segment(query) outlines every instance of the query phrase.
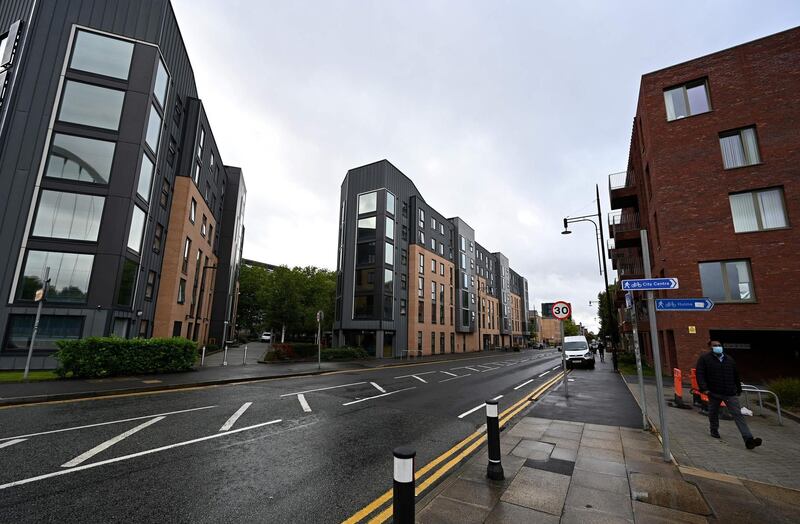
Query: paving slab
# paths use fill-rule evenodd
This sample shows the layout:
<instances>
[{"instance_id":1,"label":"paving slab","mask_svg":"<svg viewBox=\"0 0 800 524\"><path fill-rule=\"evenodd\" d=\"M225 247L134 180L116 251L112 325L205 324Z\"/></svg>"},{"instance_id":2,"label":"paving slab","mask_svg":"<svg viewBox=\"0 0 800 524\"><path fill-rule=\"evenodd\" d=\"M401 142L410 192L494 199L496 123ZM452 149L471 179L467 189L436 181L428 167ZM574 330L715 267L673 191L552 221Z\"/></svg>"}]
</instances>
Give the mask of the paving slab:
<instances>
[{"instance_id":1,"label":"paving slab","mask_svg":"<svg viewBox=\"0 0 800 524\"><path fill-rule=\"evenodd\" d=\"M768 513L765 504L749 491L745 486L704 478L692 478L691 482L701 489L704 499L710 507L715 517L722 522L738 523L757 522Z\"/></svg>"},{"instance_id":2,"label":"paving slab","mask_svg":"<svg viewBox=\"0 0 800 524\"><path fill-rule=\"evenodd\" d=\"M558 524L560 519L559 517L520 506L500 501L494 508L485 521L485 524L517 524L521 523L536 524Z\"/></svg>"},{"instance_id":3,"label":"paving slab","mask_svg":"<svg viewBox=\"0 0 800 524\"><path fill-rule=\"evenodd\" d=\"M450 499L441 496L437 497L420 512L416 516L416 522L420 524L481 524L489 514L489 510L481 507Z\"/></svg>"},{"instance_id":4,"label":"paving slab","mask_svg":"<svg viewBox=\"0 0 800 524\"><path fill-rule=\"evenodd\" d=\"M564 507L582 509L591 509L620 518L629 519L633 519L633 514L629 495L610 492L596 489L575 484L571 484Z\"/></svg>"},{"instance_id":5,"label":"paving slab","mask_svg":"<svg viewBox=\"0 0 800 524\"><path fill-rule=\"evenodd\" d=\"M625 460L621 451L617 451L581 445L578 451L578 457L583 457L609 461L623 463Z\"/></svg>"},{"instance_id":6,"label":"paving slab","mask_svg":"<svg viewBox=\"0 0 800 524\"><path fill-rule=\"evenodd\" d=\"M589 447L606 449L622 453L623 449L622 443L618 440L599 439L587 438L584 436L580 442L581 446L589 446Z\"/></svg>"},{"instance_id":7,"label":"paving slab","mask_svg":"<svg viewBox=\"0 0 800 524\"><path fill-rule=\"evenodd\" d=\"M471 504L483 507L489 510L498 502L502 493L502 485L493 485L487 482L474 482L461 478L457 478L454 482L441 492L441 496Z\"/></svg>"},{"instance_id":8,"label":"paving slab","mask_svg":"<svg viewBox=\"0 0 800 524\"><path fill-rule=\"evenodd\" d=\"M659 506L648 504L638 501L633 501L634 521L649 524L671 524L675 523L688 524L705 524L709 521L706 517Z\"/></svg>"},{"instance_id":9,"label":"paving slab","mask_svg":"<svg viewBox=\"0 0 800 524\"><path fill-rule=\"evenodd\" d=\"M575 468L604 474L622 477L627 477L627 471L624 463L614 462L583 457L578 457Z\"/></svg>"},{"instance_id":10,"label":"paving slab","mask_svg":"<svg viewBox=\"0 0 800 524\"><path fill-rule=\"evenodd\" d=\"M646 503L670 508L701 515L710 515L711 511L696 486L681 479L667 478L660 476L637 473L630 473L629 478L631 492L634 499Z\"/></svg>"},{"instance_id":11,"label":"paving slab","mask_svg":"<svg viewBox=\"0 0 800 524\"><path fill-rule=\"evenodd\" d=\"M533 468L569 476L573 475L574 467L574 461L554 459L552 457L546 460L530 459L532 458L526 459L525 466L528 467Z\"/></svg>"},{"instance_id":12,"label":"paving slab","mask_svg":"<svg viewBox=\"0 0 800 524\"><path fill-rule=\"evenodd\" d=\"M561 524L630 524L634 522L632 519L627 519L595 510L586 508L575 508L571 507L565 509L561 520Z\"/></svg>"},{"instance_id":13,"label":"paving slab","mask_svg":"<svg viewBox=\"0 0 800 524\"><path fill-rule=\"evenodd\" d=\"M604 474L578 469L573 472L572 479L572 486L576 485L619 494L629 496L630 492L629 485L627 477L622 477Z\"/></svg>"},{"instance_id":14,"label":"paving slab","mask_svg":"<svg viewBox=\"0 0 800 524\"><path fill-rule=\"evenodd\" d=\"M763 499L789 504L800 508L800 491L779 486L744 480L743 483L751 492Z\"/></svg>"},{"instance_id":15,"label":"paving slab","mask_svg":"<svg viewBox=\"0 0 800 524\"><path fill-rule=\"evenodd\" d=\"M570 477L537 469L522 467L519 472L501 498L502 501L555 515L561 515L570 482Z\"/></svg>"},{"instance_id":16,"label":"paving slab","mask_svg":"<svg viewBox=\"0 0 800 524\"><path fill-rule=\"evenodd\" d=\"M571 449L559 446L556 446L550 455L550 459L555 459L568 461L575 462L577 458L577 449Z\"/></svg>"}]
</instances>

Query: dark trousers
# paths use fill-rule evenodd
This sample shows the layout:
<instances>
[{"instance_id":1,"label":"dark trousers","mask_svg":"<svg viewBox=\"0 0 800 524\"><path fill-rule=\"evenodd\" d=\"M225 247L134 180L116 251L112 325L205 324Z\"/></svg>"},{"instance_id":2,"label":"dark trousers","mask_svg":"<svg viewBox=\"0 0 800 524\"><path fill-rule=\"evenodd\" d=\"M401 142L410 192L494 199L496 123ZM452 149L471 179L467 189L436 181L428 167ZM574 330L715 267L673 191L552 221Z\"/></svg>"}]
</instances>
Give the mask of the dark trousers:
<instances>
[{"instance_id":1,"label":"dark trousers","mask_svg":"<svg viewBox=\"0 0 800 524\"><path fill-rule=\"evenodd\" d=\"M753 437L741 413L741 407L737 396L728 396L709 393L708 416L711 431L718 431L719 427L719 413L720 403L724 401L737 427L745 441Z\"/></svg>"}]
</instances>

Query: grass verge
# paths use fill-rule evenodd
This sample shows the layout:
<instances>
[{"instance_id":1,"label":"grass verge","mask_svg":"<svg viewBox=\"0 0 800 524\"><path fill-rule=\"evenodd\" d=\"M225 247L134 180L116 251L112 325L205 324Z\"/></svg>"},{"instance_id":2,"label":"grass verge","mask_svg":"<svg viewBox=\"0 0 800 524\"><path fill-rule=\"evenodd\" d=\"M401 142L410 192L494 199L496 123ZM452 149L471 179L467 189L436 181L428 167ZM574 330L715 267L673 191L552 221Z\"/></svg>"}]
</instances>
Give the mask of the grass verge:
<instances>
[{"instance_id":1,"label":"grass verge","mask_svg":"<svg viewBox=\"0 0 800 524\"><path fill-rule=\"evenodd\" d=\"M36 381L57 380L60 378L53 371L47 370L38 370L34 371L29 371L28 381ZM0 371L0 383L22 382L23 371Z\"/></svg>"}]
</instances>

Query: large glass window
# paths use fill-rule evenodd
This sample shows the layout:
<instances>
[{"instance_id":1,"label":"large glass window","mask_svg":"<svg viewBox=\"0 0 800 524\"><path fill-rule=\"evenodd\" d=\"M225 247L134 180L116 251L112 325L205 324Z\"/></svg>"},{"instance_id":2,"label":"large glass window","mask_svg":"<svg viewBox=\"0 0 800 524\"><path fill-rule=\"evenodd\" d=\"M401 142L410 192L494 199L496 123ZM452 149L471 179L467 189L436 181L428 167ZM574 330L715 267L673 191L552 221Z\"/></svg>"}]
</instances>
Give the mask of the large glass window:
<instances>
[{"instance_id":1,"label":"large glass window","mask_svg":"<svg viewBox=\"0 0 800 524\"><path fill-rule=\"evenodd\" d=\"M83 316L55 316L43 315L40 319L35 344L35 349L46 349L53 350L58 349L56 342L60 340L76 340L81 338ZM9 315L8 335L5 344L6 349L27 349L30 345L30 340L35 320L35 315Z\"/></svg>"},{"instance_id":2,"label":"large glass window","mask_svg":"<svg viewBox=\"0 0 800 524\"><path fill-rule=\"evenodd\" d=\"M140 253L145 221L145 212L137 206L134 205L127 243L128 248L138 253Z\"/></svg>"},{"instance_id":3,"label":"large glass window","mask_svg":"<svg viewBox=\"0 0 800 524\"><path fill-rule=\"evenodd\" d=\"M750 165L758 164L760 160L756 135L755 128L751 127L724 133L720 135L720 145L725 169L730 169Z\"/></svg>"},{"instance_id":4,"label":"large glass window","mask_svg":"<svg viewBox=\"0 0 800 524\"><path fill-rule=\"evenodd\" d=\"M122 40L84 31L78 31L76 39L73 54L70 64L70 68L120 79L127 80L134 46L132 42Z\"/></svg>"},{"instance_id":5,"label":"large glass window","mask_svg":"<svg viewBox=\"0 0 800 524\"><path fill-rule=\"evenodd\" d=\"M59 117L61 121L114 130L118 129L125 93L121 91L68 80L65 85Z\"/></svg>"},{"instance_id":6,"label":"large glass window","mask_svg":"<svg viewBox=\"0 0 800 524\"><path fill-rule=\"evenodd\" d=\"M154 166L152 162L147 155L143 155L141 164L137 189L137 193L144 201L149 201L151 192L151 188L153 176Z\"/></svg>"},{"instance_id":7,"label":"large glass window","mask_svg":"<svg viewBox=\"0 0 800 524\"><path fill-rule=\"evenodd\" d=\"M108 184L116 143L62 134L55 134L52 143L46 171L46 177L74 180L99 184Z\"/></svg>"},{"instance_id":8,"label":"large glass window","mask_svg":"<svg viewBox=\"0 0 800 524\"><path fill-rule=\"evenodd\" d=\"M132 302L136 281L136 276L138 269L138 264L132 260L125 258L123 264L116 303L120 305L130 306Z\"/></svg>"},{"instance_id":9,"label":"large glass window","mask_svg":"<svg viewBox=\"0 0 800 524\"><path fill-rule=\"evenodd\" d=\"M386 194L386 210L388 214L394 215L395 213L395 196L391 193L387 191Z\"/></svg>"},{"instance_id":10,"label":"large glass window","mask_svg":"<svg viewBox=\"0 0 800 524\"><path fill-rule=\"evenodd\" d=\"M33 231L34 236L96 242L104 206L104 197L44 190L41 195L36 216L36 220Z\"/></svg>"},{"instance_id":11,"label":"large glass window","mask_svg":"<svg viewBox=\"0 0 800 524\"><path fill-rule=\"evenodd\" d=\"M374 296L370 295L354 296L354 317L365 317L369 318L374 316Z\"/></svg>"},{"instance_id":12,"label":"large glass window","mask_svg":"<svg viewBox=\"0 0 800 524\"><path fill-rule=\"evenodd\" d=\"M370 192L358 196L358 213L361 214L376 212L377 208L377 192Z\"/></svg>"},{"instance_id":13,"label":"large glass window","mask_svg":"<svg viewBox=\"0 0 800 524\"><path fill-rule=\"evenodd\" d=\"M159 59L154 88L154 93L157 100L163 109L165 106L169 80L169 76L162 61Z\"/></svg>"},{"instance_id":14,"label":"large glass window","mask_svg":"<svg viewBox=\"0 0 800 524\"><path fill-rule=\"evenodd\" d=\"M153 152L157 152L160 138L162 118L154 106L151 106L148 121L146 135L146 142L147 144Z\"/></svg>"},{"instance_id":15,"label":"large glass window","mask_svg":"<svg viewBox=\"0 0 800 524\"><path fill-rule=\"evenodd\" d=\"M363 218L358 220L358 233L357 237L359 241L364 240L375 239L376 217L372 217Z\"/></svg>"},{"instance_id":16,"label":"large glass window","mask_svg":"<svg viewBox=\"0 0 800 524\"><path fill-rule=\"evenodd\" d=\"M699 263L699 269L702 287L704 296L718 302L740 302L755 301L749 265L748 261L742 260Z\"/></svg>"},{"instance_id":17,"label":"large glass window","mask_svg":"<svg viewBox=\"0 0 800 524\"><path fill-rule=\"evenodd\" d=\"M673 120L710 111L710 106L708 94L708 89L705 80L698 80L700 81L691 82L681 86L664 91L664 96L668 120Z\"/></svg>"},{"instance_id":18,"label":"large glass window","mask_svg":"<svg viewBox=\"0 0 800 524\"><path fill-rule=\"evenodd\" d=\"M17 297L23 300L33 300L37 290L42 288L45 269L50 268L49 274L50 282L47 293L47 300L53 302L62 302L85 303L87 299L88 291L94 256L89 254L36 251L29 251Z\"/></svg>"},{"instance_id":19,"label":"large glass window","mask_svg":"<svg viewBox=\"0 0 800 524\"><path fill-rule=\"evenodd\" d=\"M384 294L393 294L393 271L390 269L384 269L384 279L383 283L384 287Z\"/></svg>"},{"instance_id":20,"label":"large glass window","mask_svg":"<svg viewBox=\"0 0 800 524\"><path fill-rule=\"evenodd\" d=\"M385 246L385 263L388 265L394 265L394 246L386 241Z\"/></svg>"},{"instance_id":21,"label":"large glass window","mask_svg":"<svg viewBox=\"0 0 800 524\"><path fill-rule=\"evenodd\" d=\"M729 195L732 216L735 230L737 233L788 227L782 189L776 188L763 190Z\"/></svg>"},{"instance_id":22,"label":"large glass window","mask_svg":"<svg viewBox=\"0 0 800 524\"><path fill-rule=\"evenodd\" d=\"M376 242L357 243L356 256L356 265L371 265L376 263Z\"/></svg>"},{"instance_id":23,"label":"large glass window","mask_svg":"<svg viewBox=\"0 0 800 524\"><path fill-rule=\"evenodd\" d=\"M392 240L394 240L394 222L393 218L385 217L385 221L386 237Z\"/></svg>"},{"instance_id":24,"label":"large glass window","mask_svg":"<svg viewBox=\"0 0 800 524\"><path fill-rule=\"evenodd\" d=\"M361 292L368 293L374 291L375 287L375 269L360 269L355 272L356 279L355 288L356 292Z\"/></svg>"}]
</instances>

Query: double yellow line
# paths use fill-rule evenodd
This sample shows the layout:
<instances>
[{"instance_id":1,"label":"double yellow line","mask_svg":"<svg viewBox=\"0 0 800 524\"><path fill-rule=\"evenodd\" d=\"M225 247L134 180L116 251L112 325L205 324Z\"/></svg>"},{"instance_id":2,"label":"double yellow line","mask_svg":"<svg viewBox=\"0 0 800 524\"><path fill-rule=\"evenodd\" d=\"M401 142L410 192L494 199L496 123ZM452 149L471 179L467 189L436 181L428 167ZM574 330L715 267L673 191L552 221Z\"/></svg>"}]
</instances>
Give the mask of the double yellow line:
<instances>
[{"instance_id":1,"label":"double yellow line","mask_svg":"<svg viewBox=\"0 0 800 524\"><path fill-rule=\"evenodd\" d=\"M426 475L444 462L445 463L416 486L415 494L418 497L485 442L487 437L484 429L482 429L475 432L415 472L415 480L418 482ZM388 503L386 507L376 515L367 521L371 524L381 524L391 517L393 508L391 501L393 491L390 489L344 521L343 524L354 524L365 521L371 515ZM563 377L562 371L501 413L499 423L502 428L509 420L536 400Z\"/></svg>"}]
</instances>

